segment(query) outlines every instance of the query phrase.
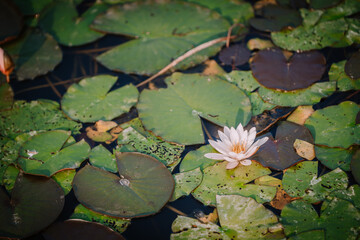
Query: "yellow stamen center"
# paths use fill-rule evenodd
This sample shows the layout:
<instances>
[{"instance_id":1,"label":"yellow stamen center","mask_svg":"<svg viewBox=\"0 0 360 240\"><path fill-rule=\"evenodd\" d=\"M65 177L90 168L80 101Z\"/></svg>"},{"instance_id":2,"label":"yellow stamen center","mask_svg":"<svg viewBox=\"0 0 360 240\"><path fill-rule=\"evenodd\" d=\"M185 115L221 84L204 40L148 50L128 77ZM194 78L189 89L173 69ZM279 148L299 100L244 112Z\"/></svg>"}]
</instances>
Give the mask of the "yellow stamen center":
<instances>
[{"instance_id":1,"label":"yellow stamen center","mask_svg":"<svg viewBox=\"0 0 360 240\"><path fill-rule=\"evenodd\" d=\"M232 152L238 153L237 154L245 151L245 146L241 145L243 144L238 143L232 147Z\"/></svg>"}]
</instances>

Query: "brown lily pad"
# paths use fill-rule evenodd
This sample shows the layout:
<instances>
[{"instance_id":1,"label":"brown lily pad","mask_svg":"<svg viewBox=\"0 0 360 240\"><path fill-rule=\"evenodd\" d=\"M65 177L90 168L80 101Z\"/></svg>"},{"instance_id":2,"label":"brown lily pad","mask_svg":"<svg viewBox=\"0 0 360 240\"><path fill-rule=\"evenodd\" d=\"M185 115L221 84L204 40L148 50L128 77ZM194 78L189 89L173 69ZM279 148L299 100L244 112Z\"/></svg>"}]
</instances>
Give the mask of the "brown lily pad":
<instances>
[{"instance_id":1,"label":"brown lily pad","mask_svg":"<svg viewBox=\"0 0 360 240\"><path fill-rule=\"evenodd\" d=\"M245 46L241 44L234 44L227 48L225 48L220 52L219 57L219 58L223 64L237 66L247 63L251 55L251 53L249 49Z\"/></svg>"},{"instance_id":2,"label":"brown lily pad","mask_svg":"<svg viewBox=\"0 0 360 240\"><path fill-rule=\"evenodd\" d=\"M345 71L348 76L355 80L360 78L360 67L359 69L360 63L360 51L358 51L350 57L350 59L346 62L345 67Z\"/></svg>"},{"instance_id":3,"label":"brown lily pad","mask_svg":"<svg viewBox=\"0 0 360 240\"><path fill-rule=\"evenodd\" d=\"M251 69L256 80L262 85L268 88L283 90L287 91L306 88L310 86L317 81L321 79L326 67L326 61L324 57L320 52L314 51L294 53L288 61L281 50L276 48L259 51L253 58L251 62Z\"/></svg>"},{"instance_id":4,"label":"brown lily pad","mask_svg":"<svg viewBox=\"0 0 360 240\"><path fill-rule=\"evenodd\" d=\"M279 124L277 129L275 139L271 136L269 136L269 139L259 150L252 158L260 163L265 167L269 167L273 169L279 170L283 170L303 160L296 152L293 146L297 138L298 139L314 144L313 138L309 130L304 126L293 123L288 121L284 121Z\"/></svg>"}]
</instances>

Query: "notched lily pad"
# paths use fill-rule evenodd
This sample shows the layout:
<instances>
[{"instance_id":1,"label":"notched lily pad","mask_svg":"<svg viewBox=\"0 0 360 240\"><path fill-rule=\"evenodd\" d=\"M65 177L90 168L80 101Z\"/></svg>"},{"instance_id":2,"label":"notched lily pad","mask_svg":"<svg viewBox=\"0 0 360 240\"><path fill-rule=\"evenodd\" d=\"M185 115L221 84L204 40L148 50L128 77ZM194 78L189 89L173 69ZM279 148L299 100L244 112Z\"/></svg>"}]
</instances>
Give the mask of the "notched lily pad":
<instances>
[{"instance_id":1,"label":"notched lily pad","mask_svg":"<svg viewBox=\"0 0 360 240\"><path fill-rule=\"evenodd\" d=\"M252 158L262 164L263 166L278 170L283 170L303 160L296 152L294 148L294 144L297 138L298 139L311 143L313 143L313 139L309 131L306 127L287 121L285 121L280 123L277 129L275 139L273 139L271 135L270 138L258 151Z\"/></svg>"},{"instance_id":2,"label":"notched lily pad","mask_svg":"<svg viewBox=\"0 0 360 240\"><path fill-rule=\"evenodd\" d=\"M166 203L172 195L174 187L174 180L171 174L164 165L153 157L138 153L122 153L117 156L117 161L120 177L116 175L98 168L87 165L77 173L73 181L73 187L75 195L80 202L85 206L99 213L111 216L125 218L130 218L151 215L157 213Z\"/></svg>"},{"instance_id":3,"label":"notched lily pad","mask_svg":"<svg viewBox=\"0 0 360 240\"><path fill-rule=\"evenodd\" d=\"M84 140L67 146L66 141L74 141L70 135L72 133L61 130L55 130L42 133L32 137L25 142L20 149L18 163L25 172L37 175L51 176L62 169L74 169L79 167L82 161L83 161L87 158L90 151L90 147Z\"/></svg>"},{"instance_id":4,"label":"notched lily pad","mask_svg":"<svg viewBox=\"0 0 360 240\"><path fill-rule=\"evenodd\" d=\"M302 199L311 203L315 203L324 200L327 195L336 190L342 189L346 189L348 182L348 178L345 172L338 168L322 176L318 177L318 161L305 161L291 167L285 171L284 175L282 180L284 189L290 196L295 197L301 197Z\"/></svg>"},{"instance_id":5,"label":"notched lily pad","mask_svg":"<svg viewBox=\"0 0 360 240\"><path fill-rule=\"evenodd\" d=\"M64 195L62 190L58 184L53 179L42 177L20 174L19 173L13 189L9 197L4 189L0 188L0 237L17 238L24 238L32 235L47 227L49 225L58 217L62 210L64 205ZM37 221L33 221L35 217Z\"/></svg>"},{"instance_id":6,"label":"notched lily pad","mask_svg":"<svg viewBox=\"0 0 360 240\"><path fill-rule=\"evenodd\" d=\"M170 201L174 201L183 196L187 196L188 195L201 183L202 179L202 173L199 167L195 169L190 171L178 173L173 175L175 180L175 187L173 195Z\"/></svg>"},{"instance_id":7,"label":"notched lily pad","mask_svg":"<svg viewBox=\"0 0 360 240\"><path fill-rule=\"evenodd\" d=\"M130 84L109 92L112 87L117 81L117 77L106 75L99 75L97 76L83 79L77 84L70 86L63 97L61 102L63 110L70 118L84 122L94 122L100 120L111 120L130 110L131 107L136 104L138 96L138 92L135 86Z\"/></svg>"},{"instance_id":8,"label":"notched lily pad","mask_svg":"<svg viewBox=\"0 0 360 240\"><path fill-rule=\"evenodd\" d=\"M234 44L227 48L222 49L219 54L219 58L221 62L227 65L237 66L240 65L247 63L251 55L251 53L249 49L245 46L240 44Z\"/></svg>"},{"instance_id":9,"label":"notched lily pad","mask_svg":"<svg viewBox=\"0 0 360 240\"><path fill-rule=\"evenodd\" d=\"M203 170L207 167L211 166L220 161L216 160L212 160L203 156L207 153L212 153L210 152L216 153L217 151L210 145L204 145L206 146L201 146L199 149L191 151L185 155L185 156L181 162L179 167L180 171L181 172L185 172L193 170L199 167L202 171Z\"/></svg>"},{"instance_id":10,"label":"notched lily pad","mask_svg":"<svg viewBox=\"0 0 360 240\"><path fill-rule=\"evenodd\" d=\"M320 80L325 70L326 61L323 55L319 52L314 51L310 52L294 53L288 61L280 49L275 48L273 49L260 50L253 58L251 64L252 73L257 81L265 87L289 91L299 89L307 88L317 81Z\"/></svg>"}]
</instances>

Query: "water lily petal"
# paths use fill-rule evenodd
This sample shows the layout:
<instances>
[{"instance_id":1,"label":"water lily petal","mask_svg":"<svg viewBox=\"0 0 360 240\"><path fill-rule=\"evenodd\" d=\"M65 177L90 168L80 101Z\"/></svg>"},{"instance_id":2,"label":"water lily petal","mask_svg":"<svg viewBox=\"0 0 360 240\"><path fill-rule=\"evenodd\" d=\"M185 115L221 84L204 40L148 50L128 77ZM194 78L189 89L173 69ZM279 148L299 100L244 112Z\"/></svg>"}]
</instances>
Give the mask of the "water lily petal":
<instances>
[{"instance_id":1,"label":"water lily petal","mask_svg":"<svg viewBox=\"0 0 360 240\"><path fill-rule=\"evenodd\" d=\"M210 145L214 148L219 152L223 154L227 155L228 151L226 148L226 146L224 146L222 142L215 141L213 140L209 140Z\"/></svg>"},{"instance_id":2,"label":"water lily petal","mask_svg":"<svg viewBox=\"0 0 360 240\"><path fill-rule=\"evenodd\" d=\"M256 128L254 127L249 130L247 143L245 149L248 150L252 144L253 144L256 137Z\"/></svg>"},{"instance_id":3,"label":"water lily petal","mask_svg":"<svg viewBox=\"0 0 360 240\"><path fill-rule=\"evenodd\" d=\"M218 134L221 140L224 144L226 144L229 149L229 151L232 145L230 140L228 136L222 132L220 131L218 131Z\"/></svg>"},{"instance_id":4,"label":"water lily petal","mask_svg":"<svg viewBox=\"0 0 360 240\"><path fill-rule=\"evenodd\" d=\"M230 130L226 125L224 128L224 131L223 131L226 136L228 136L229 140L230 138Z\"/></svg>"},{"instance_id":5,"label":"water lily petal","mask_svg":"<svg viewBox=\"0 0 360 240\"><path fill-rule=\"evenodd\" d=\"M240 122L236 129L239 134L240 136L244 130L242 125Z\"/></svg>"},{"instance_id":6,"label":"water lily petal","mask_svg":"<svg viewBox=\"0 0 360 240\"><path fill-rule=\"evenodd\" d=\"M215 160L225 160L224 157L224 155L223 154L215 153L206 153L204 156L207 158Z\"/></svg>"},{"instance_id":7,"label":"water lily petal","mask_svg":"<svg viewBox=\"0 0 360 240\"><path fill-rule=\"evenodd\" d=\"M238 167L239 162L237 161L233 161L235 162L229 162L226 167L226 169L232 169L236 167L237 165Z\"/></svg>"},{"instance_id":8,"label":"water lily petal","mask_svg":"<svg viewBox=\"0 0 360 240\"><path fill-rule=\"evenodd\" d=\"M255 142L254 145L259 146L259 147L265 143L269 138L268 137L264 137L260 139Z\"/></svg>"},{"instance_id":9,"label":"water lily petal","mask_svg":"<svg viewBox=\"0 0 360 240\"><path fill-rule=\"evenodd\" d=\"M240 139L240 144L245 147L246 147L247 143L248 136L248 132L246 129L241 137L240 135L240 137L241 141Z\"/></svg>"},{"instance_id":10,"label":"water lily petal","mask_svg":"<svg viewBox=\"0 0 360 240\"><path fill-rule=\"evenodd\" d=\"M244 157L245 158L247 158L255 154L259 148L259 146L253 145L253 147L252 145L246 153Z\"/></svg>"},{"instance_id":11,"label":"water lily petal","mask_svg":"<svg viewBox=\"0 0 360 240\"><path fill-rule=\"evenodd\" d=\"M237 162L237 160L230 157L226 157L225 155L224 159L229 162L235 162L233 161Z\"/></svg>"},{"instance_id":12,"label":"water lily petal","mask_svg":"<svg viewBox=\"0 0 360 240\"><path fill-rule=\"evenodd\" d=\"M239 160L244 160L242 159L246 158L246 154L242 153L238 153L240 154L237 154L236 159Z\"/></svg>"},{"instance_id":13,"label":"water lily petal","mask_svg":"<svg viewBox=\"0 0 360 240\"><path fill-rule=\"evenodd\" d=\"M230 130L230 139L233 145L238 144L240 139L239 140L239 136L236 130L232 127Z\"/></svg>"},{"instance_id":14,"label":"water lily petal","mask_svg":"<svg viewBox=\"0 0 360 240\"><path fill-rule=\"evenodd\" d=\"M240 161L240 165L241 164L245 166L248 166L252 164L252 161L248 159Z\"/></svg>"}]
</instances>

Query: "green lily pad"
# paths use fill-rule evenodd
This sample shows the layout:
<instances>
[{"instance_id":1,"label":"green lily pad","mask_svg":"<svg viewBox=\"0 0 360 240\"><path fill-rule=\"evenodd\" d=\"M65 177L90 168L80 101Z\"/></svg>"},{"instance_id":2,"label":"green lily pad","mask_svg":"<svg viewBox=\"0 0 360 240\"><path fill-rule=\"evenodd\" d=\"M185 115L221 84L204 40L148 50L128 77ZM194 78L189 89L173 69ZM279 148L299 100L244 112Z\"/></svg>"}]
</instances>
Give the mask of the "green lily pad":
<instances>
[{"instance_id":1,"label":"green lily pad","mask_svg":"<svg viewBox=\"0 0 360 240\"><path fill-rule=\"evenodd\" d=\"M65 195L66 195L71 191L72 187L72 182L76 172L74 169L66 169L68 170L63 170L54 174L52 177L61 187L63 190Z\"/></svg>"},{"instance_id":2,"label":"green lily pad","mask_svg":"<svg viewBox=\"0 0 360 240\"><path fill-rule=\"evenodd\" d=\"M273 199L276 193L276 187L266 186L262 186L254 184L247 184L258 177L270 174L270 170L255 162L254 162L249 166L240 165L236 168L231 170L226 170L226 162L222 162L206 168L203 171L203 179L201 183L192 194L196 199L207 205L215 206L216 202L216 195L235 194L253 198L259 203L269 202Z\"/></svg>"},{"instance_id":3,"label":"green lily pad","mask_svg":"<svg viewBox=\"0 0 360 240\"><path fill-rule=\"evenodd\" d=\"M130 224L132 222L128 219L123 219L111 217L101 214L95 212L87 208L80 204L74 209L74 213L70 216L70 219L81 219L87 221L96 222L104 225L120 233L124 232Z\"/></svg>"},{"instance_id":4,"label":"green lily pad","mask_svg":"<svg viewBox=\"0 0 360 240\"><path fill-rule=\"evenodd\" d=\"M284 207L281 213L281 223L283 224L285 233L288 237L292 237L297 234L313 230L325 230L325 239L330 240L345 239L349 240L352 239L356 239L360 229L360 211L355 208L351 203L345 200L334 198L327 206L325 209L321 209L320 217L310 203L300 200L294 201Z\"/></svg>"},{"instance_id":5,"label":"green lily pad","mask_svg":"<svg viewBox=\"0 0 360 240\"><path fill-rule=\"evenodd\" d=\"M232 239L237 239L241 240L250 239L283 239L282 228L281 224L279 223L276 215L262 205L258 203L252 198L235 195L216 195L216 202L220 223L223 229L230 229L236 231Z\"/></svg>"},{"instance_id":6,"label":"green lily pad","mask_svg":"<svg viewBox=\"0 0 360 240\"><path fill-rule=\"evenodd\" d=\"M260 9L259 15L263 18L256 17L258 18L252 18L249 22L251 26L258 30L263 31L268 31L270 32L275 31L279 31L286 27L296 27L300 25L302 21L302 19L298 11L294 9L287 8L279 5L268 4Z\"/></svg>"},{"instance_id":7,"label":"green lily pad","mask_svg":"<svg viewBox=\"0 0 360 240\"><path fill-rule=\"evenodd\" d=\"M4 110L9 109L12 107L14 99L13 101L13 98L14 94L12 89L10 85L6 83L2 83L1 85L0 83L0 111Z\"/></svg>"},{"instance_id":8,"label":"green lily pad","mask_svg":"<svg viewBox=\"0 0 360 240\"><path fill-rule=\"evenodd\" d=\"M255 116L260 114L267 110L270 110L276 107L276 105L266 102L262 99L258 92L252 92L254 93L249 93L249 95L248 95L250 99L252 108L252 115Z\"/></svg>"},{"instance_id":9,"label":"green lily pad","mask_svg":"<svg viewBox=\"0 0 360 240\"><path fill-rule=\"evenodd\" d=\"M325 231L323 230L310 230L312 231L303 232L294 236L288 238L288 240L306 240L310 239L315 240L325 240Z\"/></svg>"},{"instance_id":10,"label":"green lily pad","mask_svg":"<svg viewBox=\"0 0 360 240\"><path fill-rule=\"evenodd\" d=\"M350 171L350 163L355 150L351 149L335 148L330 148L322 146L315 146L315 150L317 159L324 165L329 168L333 170L337 168L339 168L345 171Z\"/></svg>"},{"instance_id":11,"label":"green lily pad","mask_svg":"<svg viewBox=\"0 0 360 240\"><path fill-rule=\"evenodd\" d=\"M360 2L356 0L343 0L342 3L332 8L326 9L323 14L321 18L321 21L325 21L329 20L338 19L343 17L350 16L360 11ZM330 0L332 1L334 0Z\"/></svg>"},{"instance_id":12,"label":"green lily pad","mask_svg":"<svg viewBox=\"0 0 360 240\"><path fill-rule=\"evenodd\" d=\"M103 12L108 8L105 4L99 3L95 3L85 12L79 17L76 7L72 1L56 1L44 10L40 16L39 22L39 26L54 37L59 43L68 46L76 46L81 45L92 42L103 36L105 34L92 30L90 27L90 25L97 15Z\"/></svg>"},{"instance_id":13,"label":"green lily pad","mask_svg":"<svg viewBox=\"0 0 360 240\"><path fill-rule=\"evenodd\" d=\"M47 227L49 225L56 219L62 210L64 205L64 195L62 190L54 180L47 178L20 174L19 175L10 196L0 187L0 197L1 201L0 208L0 237L17 238L24 238L32 235Z\"/></svg>"},{"instance_id":14,"label":"green lily pad","mask_svg":"<svg viewBox=\"0 0 360 240\"><path fill-rule=\"evenodd\" d=\"M61 102L63 110L70 118L84 122L94 122L100 120L111 120L116 117L117 117L126 112L137 102L138 94L136 87L130 84L109 92L109 91L117 80L117 77L106 75L99 75L97 76L83 79L77 84L71 85L63 97Z\"/></svg>"},{"instance_id":15,"label":"green lily pad","mask_svg":"<svg viewBox=\"0 0 360 240\"><path fill-rule=\"evenodd\" d=\"M116 158L115 155L110 152L104 146L100 144L94 148L92 148L89 157L89 162L94 166L109 172L117 172Z\"/></svg>"},{"instance_id":16,"label":"green lily pad","mask_svg":"<svg viewBox=\"0 0 360 240\"><path fill-rule=\"evenodd\" d=\"M201 170L205 169L205 168L213 165L218 162L220 161L216 160L212 160L203 156L207 153L217 153L217 151L210 145L205 145L196 150L188 152L181 162L179 169L180 169L180 172L185 172L193 170L199 167L200 167Z\"/></svg>"},{"instance_id":17,"label":"green lily pad","mask_svg":"<svg viewBox=\"0 0 360 240\"><path fill-rule=\"evenodd\" d=\"M306 201L311 203L315 203L324 200L326 196L330 194L333 191L341 189L346 189L348 182L348 178L345 172L338 168L322 176L318 177L318 161L304 161L306 162L301 162L296 165L291 167L286 170L282 181L284 190L292 197L300 197Z\"/></svg>"},{"instance_id":18,"label":"green lily pad","mask_svg":"<svg viewBox=\"0 0 360 240\"><path fill-rule=\"evenodd\" d=\"M358 185L353 185L346 189L333 191L326 199L323 203L321 207L322 209L326 209L330 202L335 198L336 198L348 201L354 205L359 211L360 209L360 186Z\"/></svg>"},{"instance_id":19,"label":"green lily pad","mask_svg":"<svg viewBox=\"0 0 360 240\"><path fill-rule=\"evenodd\" d=\"M25 15L34 15L39 13L48 5L54 1L52 0L29 0L25 1L21 0L13 0L13 1L19 8L21 12Z\"/></svg>"},{"instance_id":20,"label":"green lily pad","mask_svg":"<svg viewBox=\"0 0 360 240\"><path fill-rule=\"evenodd\" d=\"M120 177L116 175L98 168L87 165L77 173L73 181L73 187L75 195L81 204L99 213L111 216L125 218L129 218L145 216L157 213L166 203L170 198L173 192L174 186L174 181L171 174L164 165L153 157L138 153L122 153L117 156L117 161Z\"/></svg>"},{"instance_id":21,"label":"green lily pad","mask_svg":"<svg viewBox=\"0 0 360 240\"><path fill-rule=\"evenodd\" d=\"M120 234L101 224L94 222L90 222L78 219L71 219L64 222L58 222L54 224L41 234L47 240L61 240L65 239L70 240L86 239L91 240L103 239L112 240L126 240Z\"/></svg>"},{"instance_id":22,"label":"green lily pad","mask_svg":"<svg viewBox=\"0 0 360 240\"><path fill-rule=\"evenodd\" d=\"M351 162L351 170L352 174L354 177L356 181L356 182L360 184L360 150L357 150L353 156Z\"/></svg>"},{"instance_id":23,"label":"green lily pad","mask_svg":"<svg viewBox=\"0 0 360 240\"><path fill-rule=\"evenodd\" d=\"M9 165L6 169L2 178L2 182L1 185L3 185L7 191L7 192L11 193L12 190L15 184L17 178L19 174L20 170L13 165Z\"/></svg>"},{"instance_id":24,"label":"green lily pad","mask_svg":"<svg viewBox=\"0 0 360 240\"><path fill-rule=\"evenodd\" d=\"M118 150L121 152L138 152L146 154L156 158L166 166L172 170L175 166L173 164L180 160L180 156L183 151L185 146L179 144L167 142L157 137L153 134L145 130L140 120L137 118L126 123L119 125L123 130L118 137Z\"/></svg>"},{"instance_id":25,"label":"green lily pad","mask_svg":"<svg viewBox=\"0 0 360 240\"><path fill-rule=\"evenodd\" d=\"M17 101L15 102L11 111L4 111L0 112L0 117L3 119L0 123L0 135L3 136L14 139L17 136L23 133L38 131L43 130L53 130L58 129L67 130L71 130L73 134L78 134L81 127L81 124L75 122L67 119L64 115L60 110L57 102L49 100L40 100L36 101L29 102L21 101Z\"/></svg>"},{"instance_id":26,"label":"green lily pad","mask_svg":"<svg viewBox=\"0 0 360 240\"><path fill-rule=\"evenodd\" d=\"M354 80L346 74L345 69L346 60L336 63L332 64L329 73L329 80L332 81L336 81L338 87L340 91L356 90L360 89L360 80Z\"/></svg>"},{"instance_id":27,"label":"green lily pad","mask_svg":"<svg viewBox=\"0 0 360 240\"><path fill-rule=\"evenodd\" d=\"M186 0L186 1L198 4L208 8L217 12L223 16L225 18L231 23L241 23L245 25L247 25L249 19L253 17L254 15L253 9L250 3L248 3L242 0L229 0L217 1L197 0Z\"/></svg>"},{"instance_id":28,"label":"green lily pad","mask_svg":"<svg viewBox=\"0 0 360 240\"><path fill-rule=\"evenodd\" d=\"M334 106L330 106L316 111L305 121L305 126L308 127L314 137L316 144L325 145L331 147L338 147L347 148L353 144L360 144L360 138L358 137L360 134L360 124L356 124L355 120L360 108L355 102L346 101Z\"/></svg>"},{"instance_id":29,"label":"green lily pad","mask_svg":"<svg viewBox=\"0 0 360 240\"><path fill-rule=\"evenodd\" d=\"M314 9L320 9L332 7L336 5L342 1L343 0L310 0L310 7Z\"/></svg>"},{"instance_id":30,"label":"green lily pad","mask_svg":"<svg viewBox=\"0 0 360 240\"><path fill-rule=\"evenodd\" d=\"M104 32L127 35L136 38L118 46L98 56L97 60L102 64L110 69L130 73L144 74L151 75L157 72L166 66L173 60L194 47L213 39L226 36L229 23L218 14L206 8L203 8L196 5L184 2L159 1L146 1L114 6L109 8L105 13L98 15L93 23L92 27L97 30ZM215 55L220 49L223 42L198 53L175 67L177 69L184 69L204 61L210 56Z\"/></svg>"},{"instance_id":31,"label":"green lily pad","mask_svg":"<svg viewBox=\"0 0 360 240\"><path fill-rule=\"evenodd\" d=\"M284 121L279 124L276 133L275 139L271 136L269 136L269 140L265 144L261 146L257 153L251 158L257 161L263 165L263 166L278 170L283 170L295 164L304 159L298 155L294 148L294 144L297 139L299 139L307 142L313 144L313 138L309 130L305 127L292 122Z\"/></svg>"},{"instance_id":32,"label":"green lily pad","mask_svg":"<svg viewBox=\"0 0 360 240\"><path fill-rule=\"evenodd\" d=\"M170 201L174 201L183 196L187 196L188 195L201 183L202 179L202 173L199 167L195 169L190 171L178 173L173 175L175 180L175 187L173 195Z\"/></svg>"},{"instance_id":33,"label":"green lily pad","mask_svg":"<svg viewBox=\"0 0 360 240\"><path fill-rule=\"evenodd\" d=\"M62 58L62 53L60 48L57 43L50 35L46 34L41 31L37 29L28 29L16 40L4 45L4 49L8 52L12 59L15 65L15 69L18 80L33 79L38 76L43 75L51 71L61 62Z\"/></svg>"},{"instance_id":34,"label":"green lily pad","mask_svg":"<svg viewBox=\"0 0 360 240\"><path fill-rule=\"evenodd\" d=\"M63 146L70 137L71 133L63 130L55 130L42 133L32 137L26 142L22 146L20 150L20 156L18 160L18 163L25 172L38 175L50 176L63 169L74 169L79 167L82 161L83 161L87 158L90 151L89 145L83 140L69 146Z\"/></svg>"},{"instance_id":35,"label":"green lily pad","mask_svg":"<svg viewBox=\"0 0 360 240\"><path fill-rule=\"evenodd\" d=\"M11 1L1 1L0 4L0 20L2 23L6 23L7 24L2 24L0 28L0 43L2 43L10 40L14 38L21 32L23 25L23 19L22 15L17 8L13 5Z\"/></svg>"},{"instance_id":36,"label":"green lily pad","mask_svg":"<svg viewBox=\"0 0 360 240\"><path fill-rule=\"evenodd\" d=\"M204 137L200 117L219 125L236 126L240 123L246 125L250 119L251 115L251 108L249 100L245 94L235 86L217 78L212 76L202 76L198 74L186 74L176 73L166 79L167 88L153 91L146 90L142 91L137 107L139 112L139 117L143 123L145 128L160 136L166 140L179 143L186 145L204 143Z\"/></svg>"}]
</instances>

